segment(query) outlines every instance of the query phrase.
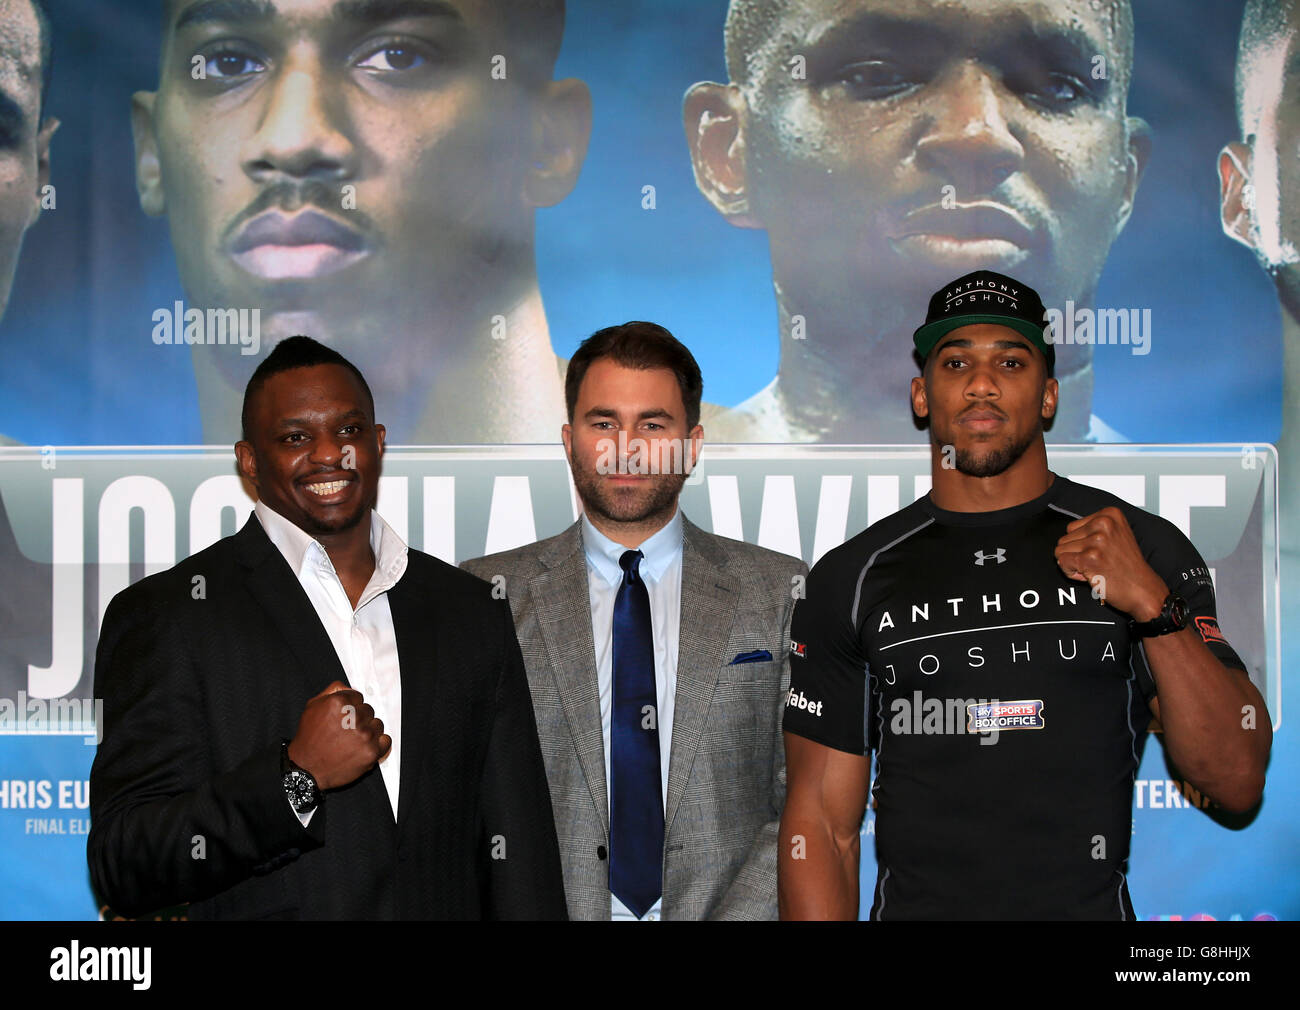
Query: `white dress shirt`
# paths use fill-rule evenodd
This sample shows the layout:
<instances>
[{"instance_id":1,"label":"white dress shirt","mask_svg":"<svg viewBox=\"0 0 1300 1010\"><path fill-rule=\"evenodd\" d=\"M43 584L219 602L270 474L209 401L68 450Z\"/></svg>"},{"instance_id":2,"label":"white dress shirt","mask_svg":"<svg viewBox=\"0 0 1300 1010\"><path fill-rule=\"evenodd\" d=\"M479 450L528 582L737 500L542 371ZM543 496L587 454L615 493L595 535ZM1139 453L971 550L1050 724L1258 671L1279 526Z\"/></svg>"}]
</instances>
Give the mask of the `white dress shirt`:
<instances>
[{"instance_id":1,"label":"white dress shirt","mask_svg":"<svg viewBox=\"0 0 1300 1010\"><path fill-rule=\"evenodd\" d=\"M638 547L644 556L638 568L649 596L654 654L662 796L666 805L671 748L679 632L683 530L679 509L667 525ZM624 575L618 560L628 548L614 542L597 530L584 514L581 528L588 573L593 636L596 658L607 798L610 791L610 769L613 685L612 656L612 629L615 600ZM637 919L611 892L611 912L614 920ZM645 921L659 920L662 898L643 916Z\"/></svg>"},{"instance_id":2,"label":"white dress shirt","mask_svg":"<svg viewBox=\"0 0 1300 1010\"><path fill-rule=\"evenodd\" d=\"M401 730L401 684L397 640L386 592L399 582L407 566L407 546L376 512L371 512L370 543L376 559L375 569L354 610L323 545L260 501L253 509L267 536L289 564L326 630L349 684L370 704L393 742L390 751L380 763L380 770L396 819L399 793ZM299 816L306 826L314 812Z\"/></svg>"}]
</instances>

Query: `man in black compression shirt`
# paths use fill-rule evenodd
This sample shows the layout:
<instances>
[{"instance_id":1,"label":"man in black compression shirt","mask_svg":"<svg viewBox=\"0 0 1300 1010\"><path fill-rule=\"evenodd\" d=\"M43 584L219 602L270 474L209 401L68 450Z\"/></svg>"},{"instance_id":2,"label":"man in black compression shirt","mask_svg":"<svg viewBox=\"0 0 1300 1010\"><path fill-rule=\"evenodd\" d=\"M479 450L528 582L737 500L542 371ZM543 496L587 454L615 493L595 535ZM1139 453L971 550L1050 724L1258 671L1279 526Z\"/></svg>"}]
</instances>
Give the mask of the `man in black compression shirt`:
<instances>
[{"instance_id":1,"label":"man in black compression shirt","mask_svg":"<svg viewBox=\"0 0 1300 1010\"><path fill-rule=\"evenodd\" d=\"M780 898L782 918L856 918L858 910L859 830L868 799L870 750L878 754L875 796L878 873L872 919L1132 919L1126 880L1133 783L1150 717L1162 723L1169 759L1192 785L1226 809L1245 812L1259 802L1272 735L1264 701L1218 627L1210 572L1192 544L1172 524L1107 493L1056 476L1048 469L1042 424L1056 412L1058 391L1041 301L1031 288L999 274L981 270L953 282L934 295L926 323L913 336L924 374L912 380L912 410L930 423L933 490L828 554L815 566L791 622L792 680L784 719L789 792L781 828Z\"/></svg>"}]
</instances>

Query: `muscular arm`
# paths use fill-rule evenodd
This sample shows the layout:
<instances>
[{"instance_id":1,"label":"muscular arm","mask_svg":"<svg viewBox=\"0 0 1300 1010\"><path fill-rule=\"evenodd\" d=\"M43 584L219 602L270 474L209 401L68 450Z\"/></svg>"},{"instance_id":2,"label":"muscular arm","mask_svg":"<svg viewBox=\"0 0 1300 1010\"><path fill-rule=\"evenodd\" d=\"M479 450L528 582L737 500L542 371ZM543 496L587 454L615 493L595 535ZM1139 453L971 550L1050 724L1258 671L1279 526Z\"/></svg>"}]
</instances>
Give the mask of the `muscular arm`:
<instances>
[{"instance_id":1,"label":"muscular arm","mask_svg":"<svg viewBox=\"0 0 1300 1010\"><path fill-rule=\"evenodd\" d=\"M778 843L778 884L780 916L783 920L829 919L852 920L858 917L859 832L868 799L870 768L868 757L836 750L786 732L787 794Z\"/></svg>"},{"instance_id":2,"label":"muscular arm","mask_svg":"<svg viewBox=\"0 0 1300 1010\"><path fill-rule=\"evenodd\" d=\"M1231 812L1243 812L1252 808L1261 798L1273 733L1264 700L1244 671L1228 668L1215 657L1192 628L1180 632L1146 639L1142 642L1159 694L1150 701L1151 712L1162 725L1168 757L1194 787Z\"/></svg>"},{"instance_id":3,"label":"muscular arm","mask_svg":"<svg viewBox=\"0 0 1300 1010\"><path fill-rule=\"evenodd\" d=\"M1158 694L1149 707L1163 726L1169 757L1194 786L1230 812L1245 812L1260 800L1271 742L1271 727L1262 697L1243 671L1228 668L1207 646L1200 633L1191 627L1179 632L1142 639L1141 645ZM1146 559L1124 514L1113 505L1070 523L1055 549L1058 564L1069 578L1092 583L1107 603L1141 623L1158 617L1171 586ZM1167 547L1160 566L1167 574L1182 565L1204 571L1204 563L1189 542ZM1196 581L1184 580L1210 611L1202 616L1212 619L1213 594L1207 572Z\"/></svg>"}]
</instances>

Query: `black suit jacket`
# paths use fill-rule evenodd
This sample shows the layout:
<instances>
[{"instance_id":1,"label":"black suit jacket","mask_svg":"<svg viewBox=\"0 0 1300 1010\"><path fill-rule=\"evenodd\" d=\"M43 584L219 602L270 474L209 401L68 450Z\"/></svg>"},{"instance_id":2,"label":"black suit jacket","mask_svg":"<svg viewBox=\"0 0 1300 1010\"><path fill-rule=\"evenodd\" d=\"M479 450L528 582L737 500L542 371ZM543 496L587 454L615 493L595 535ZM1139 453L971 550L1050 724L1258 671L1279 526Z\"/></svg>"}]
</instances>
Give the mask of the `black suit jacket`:
<instances>
[{"instance_id":1,"label":"black suit jacket","mask_svg":"<svg viewBox=\"0 0 1300 1010\"><path fill-rule=\"evenodd\" d=\"M492 599L488 584L413 549L404 576L388 593L399 653L403 736L397 822L377 767L348 786L330 792L305 829L286 800L280 773L281 740L293 736L306 701L344 673L324 628L290 567L253 516L239 533L117 595L106 611L96 659L95 694L104 700L103 737L92 768L88 855L93 885L116 912L135 915L189 901L191 919L565 918L565 902L554 826L528 687L508 605Z\"/></svg>"}]
</instances>

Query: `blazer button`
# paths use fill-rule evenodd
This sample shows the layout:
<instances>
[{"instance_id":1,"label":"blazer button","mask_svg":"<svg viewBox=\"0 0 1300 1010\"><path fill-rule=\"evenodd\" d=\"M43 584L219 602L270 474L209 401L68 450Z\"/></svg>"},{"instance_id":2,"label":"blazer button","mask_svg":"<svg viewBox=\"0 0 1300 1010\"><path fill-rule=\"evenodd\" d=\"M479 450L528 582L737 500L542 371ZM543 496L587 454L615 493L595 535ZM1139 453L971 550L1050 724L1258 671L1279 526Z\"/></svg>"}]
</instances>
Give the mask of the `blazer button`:
<instances>
[{"instance_id":1,"label":"blazer button","mask_svg":"<svg viewBox=\"0 0 1300 1010\"><path fill-rule=\"evenodd\" d=\"M597 858L601 860L607 859L607 851L605 845L598 845L596 851Z\"/></svg>"}]
</instances>

